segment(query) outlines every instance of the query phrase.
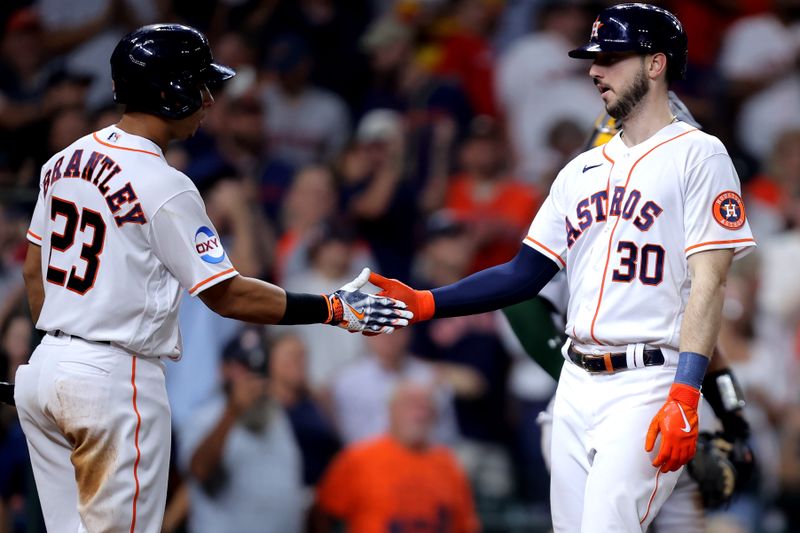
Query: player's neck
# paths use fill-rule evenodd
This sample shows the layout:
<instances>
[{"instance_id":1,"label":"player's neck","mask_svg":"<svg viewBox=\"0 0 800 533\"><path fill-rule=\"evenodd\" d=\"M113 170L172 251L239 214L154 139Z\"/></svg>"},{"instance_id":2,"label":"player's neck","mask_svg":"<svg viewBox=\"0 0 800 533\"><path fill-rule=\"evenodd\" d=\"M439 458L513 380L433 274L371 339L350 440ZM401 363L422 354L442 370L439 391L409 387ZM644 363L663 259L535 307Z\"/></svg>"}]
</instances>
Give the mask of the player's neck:
<instances>
[{"instance_id":1,"label":"player's neck","mask_svg":"<svg viewBox=\"0 0 800 533\"><path fill-rule=\"evenodd\" d=\"M156 116L142 113L124 113L116 127L130 134L140 136L152 141L160 147L162 151L166 151L167 145L171 139L171 135L169 125L164 121Z\"/></svg>"},{"instance_id":2,"label":"player's neck","mask_svg":"<svg viewBox=\"0 0 800 533\"><path fill-rule=\"evenodd\" d=\"M666 93L662 94L651 91L623 121L621 138L626 147L633 147L645 141L669 124L674 121L675 117L670 109Z\"/></svg>"}]
</instances>

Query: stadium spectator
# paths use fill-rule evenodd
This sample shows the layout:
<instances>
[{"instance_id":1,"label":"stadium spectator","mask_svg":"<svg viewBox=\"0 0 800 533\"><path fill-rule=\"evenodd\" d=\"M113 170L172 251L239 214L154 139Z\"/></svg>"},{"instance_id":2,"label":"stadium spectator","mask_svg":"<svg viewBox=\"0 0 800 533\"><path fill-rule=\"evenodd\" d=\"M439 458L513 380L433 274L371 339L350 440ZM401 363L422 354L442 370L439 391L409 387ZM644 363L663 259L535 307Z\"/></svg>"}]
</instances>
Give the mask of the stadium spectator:
<instances>
[{"instance_id":1,"label":"stadium spectator","mask_svg":"<svg viewBox=\"0 0 800 533\"><path fill-rule=\"evenodd\" d=\"M264 111L262 102L248 93L235 98L229 98L225 107L224 129L217 138L217 149L224 159L231 162L240 174L249 177L256 190L259 201L270 221L277 224L279 220L281 207L294 175L294 167L272 156L264 126Z\"/></svg>"},{"instance_id":2,"label":"stadium spectator","mask_svg":"<svg viewBox=\"0 0 800 533\"><path fill-rule=\"evenodd\" d=\"M293 272L285 278L283 285L287 290L296 290L300 287L312 293L327 293L345 284L360 272L364 265L370 265L371 259L368 252L355 239L355 235L349 227L334 222L321 225L309 237L306 250L308 266ZM316 328L303 325L292 326L292 330L302 337L307 350L309 384L315 393L320 394L326 391L337 373L343 366L361 356L364 351L364 337L360 335L345 335L333 328Z\"/></svg>"},{"instance_id":3,"label":"stadium spectator","mask_svg":"<svg viewBox=\"0 0 800 533\"><path fill-rule=\"evenodd\" d=\"M466 91L472 108L477 115L486 115L494 118L497 114L494 86L494 56L490 42L490 35L499 13L498 4L487 0L458 0L455 4L450 28L440 37L441 57L435 71L444 76L453 76Z\"/></svg>"},{"instance_id":4,"label":"stadium spectator","mask_svg":"<svg viewBox=\"0 0 800 533\"><path fill-rule=\"evenodd\" d=\"M268 369L270 395L277 402L282 405L288 416L303 458L303 481L308 486L315 486L328 464L341 447L341 443L332 423L328 419L321 406L311 395L307 376L306 349L300 336L294 333L286 333L274 339L271 344Z\"/></svg>"},{"instance_id":5,"label":"stadium spectator","mask_svg":"<svg viewBox=\"0 0 800 533\"><path fill-rule=\"evenodd\" d=\"M334 460L319 486L313 532L330 533L336 520L344 522L351 533L370 533L378 531L435 531L443 533L473 533L480 530L468 482L454 457L446 448L434 445L433 433L436 415L434 392L429 388L415 383L401 382L396 385L390 401L390 421L387 435L353 445Z\"/></svg>"},{"instance_id":6,"label":"stadium spectator","mask_svg":"<svg viewBox=\"0 0 800 533\"><path fill-rule=\"evenodd\" d=\"M33 480L30 470L28 448L16 412L8 408L0 408L0 531L12 533L25 530L26 514L30 514L29 530L39 527L44 530L43 522L37 521L30 508L35 496L31 500ZM0 381L12 381L18 366L26 362L31 353L32 341L32 330L29 316L17 311L7 317L0 319Z\"/></svg>"},{"instance_id":7,"label":"stadium spectator","mask_svg":"<svg viewBox=\"0 0 800 533\"><path fill-rule=\"evenodd\" d=\"M282 206L281 217L281 234L277 244L276 257L275 277L280 283L286 276L305 271L308 267L308 246L311 239L327 220L332 220L336 212L337 200L337 190L332 172L325 166L311 165L299 170L294 176Z\"/></svg>"},{"instance_id":8,"label":"stadium spectator","mask_svg":"<svg viewBox=\"0 0 800 533\"><path fill-rule=\"evenodd\" d=\"M509 435L507 416L507 382L510 365L510 358L500 339L498 317L493 312L479 315L447 318L416 324L411 330L413 337L411 352L429 361L452 364L467 368L478 377L481 385L470 393L457 396L454 403L459 432L462 438L455 449L480 495L491 497L507 497L512 489L510 460L506 448ZM438 287L452 283L465 275L474 258L471 237L465 227L442 214L429 222L427 241L421 254L418 287Z\"/></svg>"},{"instance_id":9,"label":"stadium spectator","mask_svg":"<svg viewBox=\"0 0 800 533\"><path fill-rule=\"evenodd\" d=\"M24 168L25 164L41 165L53 152L48 152L47 139L50 121L56 113L67 108L82 108L86 99L87 87L92 79L84 75L69 73L61 62L48 56L39 15L32 7L17 9L5 24L5 31L0 39L0 169L27 172L23 179L17 180L18 185L34 186L27 173L33 173L32 168Z\"/></svg>"},{"instance_id":10,"label":"stadium spectator","mask_svg":"<svg viewBox=\"0 0 800 533\"><path fill-rule=\"evenodd\" d=\"M0 202L0 322L4 321L9 314L23 302L22 264L24 260L24 242L20 239L25 230L20 229L26 224L25 216L20 214L13 204L7 206Z\"/></svg>"},{"instance_id":11,"label":"stadium spectator","mask_svg":"<svg viewBox=\"0 0 800 533\"><path fill-rule=\"evenodd\" d=\"M298 533L302 531L305 518L305 499L303 490L301 456L289 421L282 407L268 395L269 388L266 376L267 356L262 330L258 328L245 328L224 350L221 368L223 387L207 404L197 410L189 422L178 433L182 467L187 472L191 501L188 525L194 533L230 531L241 533Z\"/></svg>"},{"instance_id":12,"label":"stadium spectator","mask_svg":"<svg viewBox=\"0 0 800 533\"><path fill-rule=\"evenodd\" d=\"M438 416L432 429L431 437L435 442L451 444L458 440L452 405L452 389L448 384L439 382L446 378L434 365L419 360L408 352L411 333L407 330L400 330L389 336L379 336L368 339L369 353L341 370L332 387L332 401L333 413L343 440L347 443L353 443L384 433L389 426L389 413L387 401L394 387L403 380L431 386L434 391Z\"/></svg>"},{"instance_id":13,"label":"stadium spectator","mask_svg":"<svg viewBox=\"0 0 800 533\"><path fill-rule=\"evenodd\" d=\"M407 167L407 137L399 115L389 110L373 110L362 118L357 130L354 143L344 152L337 169L340 185L340 204L355 225L356 230L366 241L374 255L379 270L390 272L392 276L409 272L415 243L413 230L418 211L417 198L417 187L406 177ZM408 224L397 224L402 220Z\"/></svg>"},{"instance_id":14,"label":"stadium spectator","mask_svg":"<svg viewBox=\"0 0 800 533\"><path fill-rule=\"evenodd\" d=\"M584 132L588 131L601 109L596 96L596 90L588 81L588 65L569 58L567 52L585 41L591 22L586 10L580 3L552 1L543 3L537 18L539 27L513 45L500 57L497 70L496 91L507 121L516 164L516 174L527 181L541 184L542 174L554 167L556 156L547 149L547 135L554 123L567 118L573 120Z\"/></svg>"},{"instance_id":15,"label":"stadium spectator","mask_svg":"<svg viewBox=\"0 0 800 533\"><path fill-rule=\"evenodd\" d=\"M470 236L474 239L476 248L475 258L468 272L475 272L507 261L514 257L541 201L540 196L532 185L520 182L510 176L506 163L508 159L508 148L496 126L491 121L478 118L459 150L459 172L450 178L444 207L453 213L458 220L464 223Z\"/></svg>"},{"instance_id":16,"label":"stadium spectator","mask_svg":"<svg viewBox=\"0 0 800 533\"><path fill-rule=\"evenodd\" d=\"M462 87L454 80L437 75L435 69L439 54L433 49L415 48L412 28L391 15L373 21L361 41L362 47L368 55L372 72L372 78L361 108L364 112L374 109L393 109L404 114L408 134L411 138L410 147L413 154L412 163L423 163L416 158L428 159L424 144L429 141L430 128L444 116L456 123L458 132L464 132L474 112Z\"/></svg>"},{"instance_id":17,"label":"stadium spectator","mask_svg":"<svg viewBox=\"0 0 800 533\"><path fill-rule=\"evenodd\" d=\"M781 463L780 476L781 494L779 502L787 517L786 530L791 531L800 530L800 408L793 406L786 415L781 434Z\"/></svg>"},{"instance_id":18,"label":"stadium spectator","mask_svg":"<svg viewBox=\"0 0 800 533\"><path fill-rule=\"evenodd\" d=\"M761 162L765 161L781 131L788 128L800 126L800 72L800 12L794 0L777 0L774 10L742 18L729 27L725 34L719 60L720 71L730 85L729 96L738 117L735 121L736 137L739 143L749 154Z\"/></svg>"},{"instance_id":19,"label":"stadium spectator","mask_svg":"<svg viewBox=\"0 0 800 533\"><path fill-rule=\"evenodd\" d=\"M277 39L269 48L267 68L275 74L275 81L266 85L260 94L266 108L265 123L272 151L275 157L297 167L314 163L326 163L332 161L343 149L349 136L349 119L345 105L339 97L333 93L311 85L310 78L313 65L311 53L305 40L297 35L287 34Z\"/></svg>"},{"instance_id":20,"label":"stadium spectator","mask_svg":"<svg viewBox=\"0 0 800 533\"><path fill-rule=\"evenodd\" d=\"M41 25L34 9L29 7L15 10L6 22L0 42L0 168L12 171L18 170L26 158L31 156L32 142L41 143L46 131L44 122L54 111L66 103L71 104L83 101L84 91L56 90L46 91L48 57L43 47ZM9 185L13 183L13 179L8 179Z\"/></svg>"},{"instance_id":21,"label":"stadium spectator","mask_svg":"<svg viewBox=\"0 0 800 533\"><path fill-rule=\"evenodd\" d=\"M800 198L800 127L786 130L780 134L773 148L764 172L756 176L744 185L744 192L748 215L753 233L759 242L790 227L800 226L800 210L797 203Z\"/></svg>"},{"instance_id":22,"label":"stadium spectator","mask_svg":"<svg viewBox=\"0 0 800 533\"><path fill-rule=\"evenodd\" d=\"M35 0L34 5L38 12L43 29L43 43L48 52L63 55L67 70L71 73L89 76L92 82L86 102L92 110L110 102L109 88L111 81L110 65L108 61L109 52L127 32L146 23L164 19L164 3L152 0L76 0L64 3L59 0Z\"/></svg>"}]
</instances>

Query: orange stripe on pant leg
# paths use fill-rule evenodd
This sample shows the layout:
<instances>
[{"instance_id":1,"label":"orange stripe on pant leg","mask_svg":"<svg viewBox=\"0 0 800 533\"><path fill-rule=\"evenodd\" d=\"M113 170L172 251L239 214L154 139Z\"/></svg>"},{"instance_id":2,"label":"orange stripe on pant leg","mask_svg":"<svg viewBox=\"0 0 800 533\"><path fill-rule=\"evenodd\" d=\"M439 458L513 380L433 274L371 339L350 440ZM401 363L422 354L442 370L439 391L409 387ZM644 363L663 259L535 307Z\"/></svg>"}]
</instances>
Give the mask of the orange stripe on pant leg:
<instances>
[{"instance_id":1,"label":"orange stripe on pant leg","mask_svg":"<svg viewBox=\"0 0 800 533\"><path fill-rule=\"evenodd\" d=\"M132 507L132 517L130 529L130 533L134 533L136 524L137 506L139 491L138 466L140 462L141 455L139 445L139 435L141 424L141 417L137 405L137 390L135 382L136 362L136 357L132 356L131 382L133 390L133 394L132 398L133 408L137 418L137 423L135 431L135 441L136 457L133 470L135 485L135 490Z\"/></svg>"},{"instance_id":2,"label":"orange stripe on pant leg","mask_svg":"<svg viewBox=\"0 0 800 533\"><path fill-rule=\"evenodd\" d=\"M650 509L653 501L657 492L660 473L661 473L660 467L657 471L655 479L655 485L648 502L645 514L640 521L640 525L644 524L645 521L649 515Z\"/></svg>"}]
</instances>

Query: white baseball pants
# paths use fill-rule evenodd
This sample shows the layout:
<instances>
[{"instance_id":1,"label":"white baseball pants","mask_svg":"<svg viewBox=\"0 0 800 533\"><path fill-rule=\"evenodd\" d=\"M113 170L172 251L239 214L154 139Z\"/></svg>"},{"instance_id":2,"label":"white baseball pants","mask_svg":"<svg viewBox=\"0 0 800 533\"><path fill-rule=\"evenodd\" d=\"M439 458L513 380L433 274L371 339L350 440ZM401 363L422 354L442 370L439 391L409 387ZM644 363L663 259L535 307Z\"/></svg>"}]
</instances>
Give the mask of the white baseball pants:
<instances>
[{"instance_id":1,"label":"white baseball pants","mask_svg":"<svg viewBox=\"0 0 800 533\"><path fill-rule=\"evenodd\" d=\"M551 450L551 504L554 530L558 532L583 533L641 532L645 531L673 489L683 469L668 473L660 473L651 463L658 451L659 439L653 452L649 454L644 450L646 432L653 417L664 403L675 374L675 367L657 366L633 369L612 374L590 374L570 362L566 362L561 373L554 405Z\"/></svg>"},{"instance_id":2,"label":"white baseball pants","mask_svg":"<svg viewBox=\"0 0 800 533\"><path fill-rule=\"evenodd\" d=\"M55 337L48 334L34 352L29 363L20 367L16 375L15 397L22 427L26 436L36 483L47 529L61 532L158 533L161 528L166 497L171 431L163 362L157 359L133 357L122 349L67 336Z\"/></svg>"}]
</instances>

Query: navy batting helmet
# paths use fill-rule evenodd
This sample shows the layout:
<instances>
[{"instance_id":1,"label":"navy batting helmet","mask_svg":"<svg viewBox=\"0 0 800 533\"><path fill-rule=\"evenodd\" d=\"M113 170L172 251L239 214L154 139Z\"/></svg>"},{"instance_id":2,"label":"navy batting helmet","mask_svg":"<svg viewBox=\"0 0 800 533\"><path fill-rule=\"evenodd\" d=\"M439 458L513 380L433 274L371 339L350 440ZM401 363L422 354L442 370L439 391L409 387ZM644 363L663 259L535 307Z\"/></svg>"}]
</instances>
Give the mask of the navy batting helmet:
<instances>
[{"instance_id":1,"label":"navy batting helmet","mask_svg":"<svg viewBox=\"0 0 800 533\"><path fill-rule=\"evenodd\" d=\"M111 57L112 78L114 82L114 100L118 103L125 104L128 110L145 112L170 119L179 119L187 117L201 108L203 103L202 88L228 79L235 75L234 69L214 63L208 40L203 34L191 27L175 24L155 24L142 27L125 36L116 46Z\"/></svg>"},{"instance_id":2,"label":"navy batting helmet","mask_svg":"<svg viewBox=\"0 0 800 533\"><path fill-rule=\"evenodd\" d=\"M648 4L638 3L627 3L613 6L602 11L593 24L589 43L569 52L569 56L575 58L594 58L598 52L620 52L631 51L646 54L661 52L668 56L667 80L684 79L686 69L688 40L682 25L675 15L665 9Z\"/></svg>"}]
</instances>

